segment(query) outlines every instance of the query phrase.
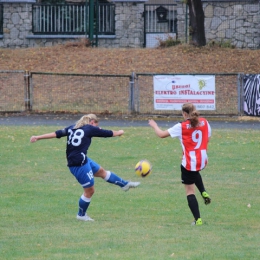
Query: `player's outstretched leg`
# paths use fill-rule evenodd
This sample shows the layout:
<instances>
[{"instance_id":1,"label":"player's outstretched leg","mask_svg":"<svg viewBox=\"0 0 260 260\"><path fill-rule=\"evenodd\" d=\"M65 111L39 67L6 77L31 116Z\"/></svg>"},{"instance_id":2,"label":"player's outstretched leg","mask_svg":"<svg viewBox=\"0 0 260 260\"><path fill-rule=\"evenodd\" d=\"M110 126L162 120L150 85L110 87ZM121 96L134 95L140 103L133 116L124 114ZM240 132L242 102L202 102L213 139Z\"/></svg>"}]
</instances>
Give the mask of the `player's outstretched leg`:
<instances>
[{"instance_id":1,"label":"player's outstretched leg","mask_svg":"<svg viewBox=\"0 0 260 260\"><path fill-rule=\"evenodd\" d=\"M129 181L124 187L121 188L125 191L127 191L131 188L135 188L140 185L140 182L133 182Z\"/></svg>"},{"instance_id":2,"label":"player's outstretched leg","mask_svg":"<svg viewBox=\"0 0 260 260\"><path fill-rule=\"evenodd\" d=\"M106 174L105 180L110 183L120 186L124 191L128 191L130 188L134 188L140 185L140 182L133 182L124 180L118 176L114 173L113 172L107 171L107 176Z\"/></svg>"}]
</instances>

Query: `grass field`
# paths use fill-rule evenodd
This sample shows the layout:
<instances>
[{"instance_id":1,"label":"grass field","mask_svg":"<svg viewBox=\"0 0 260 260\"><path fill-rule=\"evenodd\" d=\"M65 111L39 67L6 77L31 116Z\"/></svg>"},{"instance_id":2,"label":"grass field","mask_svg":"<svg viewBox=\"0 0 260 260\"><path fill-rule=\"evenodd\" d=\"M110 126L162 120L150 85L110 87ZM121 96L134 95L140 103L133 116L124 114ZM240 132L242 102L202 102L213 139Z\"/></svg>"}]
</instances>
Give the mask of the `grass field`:
<instances>
[{"instance_id":1,"label":"grass field","mask_svg":"<svg viewBox=\"0 0 260 260\"><path fill-rule=\"evenodd\" d=\"M95 180L96 192L93 197L88 213L96 222L81 222L76 220L78 202L82 189L66 167L65 150L66 138L40 141L32 145L29 141L30 135L55 131L57 127L26 127L2 126L0 130L1 138L0 182L1 192L0 213L1 217L0 230L0 259L104 259L109 260L126 259L140 260L189 259L195 260L208 259L234 260L241 259L260 259L260 204L259 183L260 171L259 166L260 136L258 131L248 130L214 130L209 147L209 164L202 174L206 188L212 199L212 203L206 207L197 192L203 224L197 227L190 225L193 220L180 179L181 148L178 140L157 138L152 129L147 127L125 128L125 136L105 139L99 138L94 139L88 155L106 168L126 179L141 181L141 185L136 189L124 192L116 186L107 183L100 179ZM153 165L153 172L149 177L141 179L133 173L135 164L142 158L149 159Z\"/></svg>"}]
</instances>

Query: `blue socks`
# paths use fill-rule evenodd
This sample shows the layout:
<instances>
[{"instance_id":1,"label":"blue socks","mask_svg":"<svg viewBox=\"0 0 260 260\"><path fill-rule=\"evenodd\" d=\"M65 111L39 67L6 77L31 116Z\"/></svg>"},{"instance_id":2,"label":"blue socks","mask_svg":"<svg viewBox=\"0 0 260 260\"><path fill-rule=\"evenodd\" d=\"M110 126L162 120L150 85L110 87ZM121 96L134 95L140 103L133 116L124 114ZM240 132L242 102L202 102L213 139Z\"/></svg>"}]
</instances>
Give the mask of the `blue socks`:
<instances>
[{"instance_id":1,"label":"blue socks","mask_svg":"<svg viewBox=\"0 0 260 260\"><path fill-rule=\"evenodd\" d=\"M124 187L128 182L119 177L115 174L109 171L107 171L107 174L105 180L106 181L113 184L117 185L121 187ZM91 198L88 198L84 196L84 194L80 197L79 202L79 208L78 215L81 216L85 216L87 210L90 204L91 200Z\"/></svg>"},{"instance_id":2,"label":"blue socks","mask_svg":"<svg viewBox=\"0 0 260 260\"><path fill-rule=\"evenodd\" d=\"M92 198L88 198L83 195L82 195L79 200L79 208L78 215L81 216L85 216L87 209L89 206L91 199Z\"/></svg>"},{"instance_id":3,"label":"blue socks","mask_svg":"<svg viewBox=\"0 0 260 260\"><path fill-rule=\"evenodd\" d=\"M121 187L123 187L129 182L127 181L126 181L119 177L115 174L109 171L107 171L107 175L105 179L107 182L117 185Z\"/></svg>"}]
</instances>

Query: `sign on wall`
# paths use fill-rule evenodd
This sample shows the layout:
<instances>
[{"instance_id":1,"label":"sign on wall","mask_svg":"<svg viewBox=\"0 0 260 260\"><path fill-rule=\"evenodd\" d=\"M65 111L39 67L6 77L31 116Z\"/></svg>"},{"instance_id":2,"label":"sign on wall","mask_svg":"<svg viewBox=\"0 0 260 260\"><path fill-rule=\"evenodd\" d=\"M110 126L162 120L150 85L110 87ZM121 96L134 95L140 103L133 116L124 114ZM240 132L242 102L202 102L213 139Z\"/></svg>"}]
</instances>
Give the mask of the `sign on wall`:
<instances>
[{"instance_id":1,"label":"sign on wall","mask_svg":"<svg viewBox=\"0 0 260 260\"><path fill-rule=\"evenodd\" d=\"M244 112L246 115L253 116L260 116L260 74L248 74L243 77L244 99Z\"/></svg>"},{"instance_id":2,"label":"sign on wall","mask_svg":"<svg viewBox=\"0 0 260 260\"><path fill-rule=\"evenodd\" d=\"M194 104L198 110L216 110L215 99L215 75L157 75L153 77L154 93L154 110L181 110L182 104L189 102Z\"/></svg>"}]
</instances>

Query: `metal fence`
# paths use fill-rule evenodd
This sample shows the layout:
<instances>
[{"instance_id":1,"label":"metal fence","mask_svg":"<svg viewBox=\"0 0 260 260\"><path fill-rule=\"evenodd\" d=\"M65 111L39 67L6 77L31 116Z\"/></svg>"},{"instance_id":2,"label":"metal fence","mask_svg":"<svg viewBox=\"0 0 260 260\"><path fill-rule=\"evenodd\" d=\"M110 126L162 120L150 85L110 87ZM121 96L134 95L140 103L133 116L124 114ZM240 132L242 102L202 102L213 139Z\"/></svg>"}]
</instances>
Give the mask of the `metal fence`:
<instances>
[{"instance_id":1,"label":"metal fence","mask_svg":"<svg viewBox=\"0 0 260 260\"><path fill-rule=\"evenodd\" d=\"M0 4L0 34L3 34L3 4Z\"/></svg>"},{"instance_id":2,"label":"metal fence","mask_svg":"<svg viewBox=\"0 0 260 260\"><path fill-rule=\"evenodd\" d=\"M181 111L167 110L154 110L154 101L153 74L146 74L116 75L99 75L79 74L57 73L49 73L18 71L0 71L0 112L20 112L27 111L45 113L49 112L60 113L93 113L105 115L128 115L132 114L149 115L179 115ZM244 101L243 84L243 74L213 74L215 77L215 90L216 110L210 111L204 110L200 113L213 116L220 115L225 116L240 115L244 114L243 105Z\"/></svg>"},{"instance_id":3,"label":"metal fence","mask_svg":"<svg viewBox=\"0 0 260 260\"><path fill-rule=\"evenodd\" d=\"M203 114L210 115L227 115L225 116L234 115L238 115L242 113L241 106L241 95L243 95L242 86L239 74L215 74L215 92L216 110L212 111L202 110ZM181 111L167 110L154 110L154 99L153 82L153 78L154 74L136 74L137 79L136 102L137 111L141 114L147 114L170 115L179 115ZM184 74L176 74L179 75L186 75ZM197 75L195 74L188 74L191 75Z\"/></svg>"},{"instance_id":4,"label":"metal fence","mask_svg":"<svg viewBox=\"0 0 260 260\"><path fill-rule=\"evenodd\" d=\"M156 47L159 40L165 40L169 37L176 39L178 35L177 28L177 13L176 4L164 4L160 5L150 4L144 4L144 35L145 33L144 42L144 47Z\"/></svg>"},{"instance_id":5,"label":"metal fence","mask_svg":"<svg viewBox=\"0 0 260 260\"><path fill-rule=\"evenodd\" d=\"M58 5L42 4L32 4L32 32L35 34L60 34L64 35L69 34L75 34L79 35L88 33L90 24L89 23L89 4L62 4ZM94 22L95 32L97 28L98 34L115 34L115 24L114 20L115 14L115 4L100 4L94 7L97 9L94 12Z\"/></svg>"},{"instance_id":6,"label":"metal fence","mask_svg":"<svg viewBox=\"0 0 260 260\"><path fill-rule=\"evenodd\" d=\"M27 99L26 93L28 92L26 89L26 81L25 72L23 71L0 71L0 111L5 112L22 111L26 111L27 107L25 103Z\"/></svg>"},{"instance_id":7,"label":"metal fence","mask_svg":"<svg viewBox=\"0 0 260 260\"><path fill-rule=\"evenodd\" d=\"M31 72L31 106L33 111L38 112L68 112L72 113L83 112L90 112L98 114L110 114L115 113L125 114L129 113L131 104L129 102L129 89L130 75L97 75L75 74L43 73Z\"/></svg>"}]
</instances>

